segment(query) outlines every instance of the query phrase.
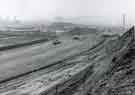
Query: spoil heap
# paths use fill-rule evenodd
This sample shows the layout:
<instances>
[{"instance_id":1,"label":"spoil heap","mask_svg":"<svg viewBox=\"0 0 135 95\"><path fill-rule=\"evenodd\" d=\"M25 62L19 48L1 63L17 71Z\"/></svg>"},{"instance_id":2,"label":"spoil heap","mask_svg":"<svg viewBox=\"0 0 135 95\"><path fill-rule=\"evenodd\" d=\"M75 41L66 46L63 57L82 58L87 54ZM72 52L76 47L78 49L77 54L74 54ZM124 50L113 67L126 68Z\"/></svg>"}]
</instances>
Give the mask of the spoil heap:
<instances>
[{"instance_id":1,"label":"spoil heap","mask_svg":"<svg viewBox=\"0 0 135 95\"><path fill-rule=\"evenodd\" d=\"M130 29L115 41L115 45L113 45L113 51L111 63L109 70L105 73L103 78L98 81L94 87L90 89L88 95L135 95L135 34L135 30L134 26Z\"/></svg>"}]
</instances>

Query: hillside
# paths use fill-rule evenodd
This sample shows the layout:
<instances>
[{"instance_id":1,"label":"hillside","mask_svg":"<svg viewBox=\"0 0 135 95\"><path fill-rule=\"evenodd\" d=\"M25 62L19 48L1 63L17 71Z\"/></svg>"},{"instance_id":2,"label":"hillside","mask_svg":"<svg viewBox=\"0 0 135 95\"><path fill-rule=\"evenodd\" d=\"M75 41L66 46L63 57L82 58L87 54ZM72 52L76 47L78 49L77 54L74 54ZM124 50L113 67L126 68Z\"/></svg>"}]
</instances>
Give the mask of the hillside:
<instances>
[{"instance_id":1,"label":"hillside","mask_svg":"<svg viewBox=\"0 0 135 95\"><path fill-rule=\"evenodd\" d=\"M117 44L113 47L111 48L115 48L115 52L113 54L111 62L110 67L106 73L104 73L104 78L103 76L101 80L100 78L93 88L90 89L88 95L135 95L135 50L134 46L135 41L134 36L135 30L133 26L132 28L125 33L118 39L113 43Z\"/></svg>"}]
</instances>

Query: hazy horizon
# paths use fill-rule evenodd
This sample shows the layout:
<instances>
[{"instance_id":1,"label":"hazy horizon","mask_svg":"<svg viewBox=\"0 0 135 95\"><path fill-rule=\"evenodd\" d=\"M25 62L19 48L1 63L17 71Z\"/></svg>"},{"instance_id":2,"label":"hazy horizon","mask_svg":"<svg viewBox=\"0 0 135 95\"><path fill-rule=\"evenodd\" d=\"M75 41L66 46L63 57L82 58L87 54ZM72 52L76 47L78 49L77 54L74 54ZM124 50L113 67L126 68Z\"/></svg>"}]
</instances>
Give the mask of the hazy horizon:
<instances>
[{"instance_id":1,"label":"hazy horizon","mask_svg":"<svg viewBox=\"0 0 135 95\"><path fill-rule=\"evenodd\" d=\"M135 11L134 13L135 7L134 8L135 1L133 0L0 0L0 17L3 19L13 19L16 17L17 19L24 20L44 20L42 19L54 20L55 17L59 16L64 17L66 21L70 21L87 23L108 24L114 24L112 25L118 24L122 24L122 14L126 14L126 18L127 24L134 24L135 22Z\"/></svg>"}]
</instances>

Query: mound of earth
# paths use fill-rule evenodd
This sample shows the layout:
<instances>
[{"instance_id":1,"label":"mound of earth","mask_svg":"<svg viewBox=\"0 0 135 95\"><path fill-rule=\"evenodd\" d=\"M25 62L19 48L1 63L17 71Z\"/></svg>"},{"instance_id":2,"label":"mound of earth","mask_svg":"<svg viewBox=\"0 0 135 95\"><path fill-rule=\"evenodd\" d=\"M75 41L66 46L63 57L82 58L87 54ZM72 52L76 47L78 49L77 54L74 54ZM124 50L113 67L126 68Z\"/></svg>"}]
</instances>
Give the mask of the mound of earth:
<instances>
[{"instance_id":1,"label":"mound of earth","mask_svg":"<svg viewBox=\"0 0 135 95\"><path fill-rule=\"evenodd\" d=\"M87 95L135 95L135 34L135 28L133 27L126 32L120 37L116 40L111 43L112 47L111 48L113 49L112 56L111 64L108 71L104 74L104 77L103 77L97 81L94 87L90 88L89 93L88 91Z\"/></svg>"}]
</instances>

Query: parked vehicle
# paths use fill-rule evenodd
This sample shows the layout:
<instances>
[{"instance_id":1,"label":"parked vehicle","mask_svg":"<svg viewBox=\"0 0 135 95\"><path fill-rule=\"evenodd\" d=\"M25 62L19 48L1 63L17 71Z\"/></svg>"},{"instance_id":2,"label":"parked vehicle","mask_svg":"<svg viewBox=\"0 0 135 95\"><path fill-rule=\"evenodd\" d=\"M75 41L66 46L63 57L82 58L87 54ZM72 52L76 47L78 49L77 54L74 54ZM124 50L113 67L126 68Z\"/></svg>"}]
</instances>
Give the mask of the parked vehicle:
<instances>
[{"instance_id":1,"label":"parked vehicle","mask_svg":"<svg viewBox=\"0 0 135 95\"><path fill-rule=\"evenodd\" d=\"M73 36L73 39L76 40L80 40L80 37L78 36Z\"/></svg>"},{"instance_id":2,"label":"parked vehicle","mask_svg":"<svg viewBox=\"0 0 135 95\"><path fill-rule=\"evenodd\" d=\"M57 40L54 40L53 43L53 45L56 45L61 44L61 41Z\"/></svg>"}]
</instances>

